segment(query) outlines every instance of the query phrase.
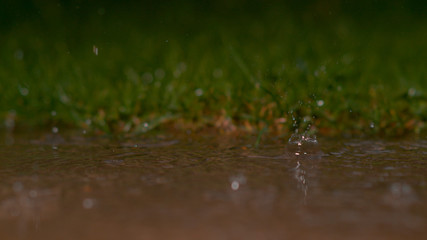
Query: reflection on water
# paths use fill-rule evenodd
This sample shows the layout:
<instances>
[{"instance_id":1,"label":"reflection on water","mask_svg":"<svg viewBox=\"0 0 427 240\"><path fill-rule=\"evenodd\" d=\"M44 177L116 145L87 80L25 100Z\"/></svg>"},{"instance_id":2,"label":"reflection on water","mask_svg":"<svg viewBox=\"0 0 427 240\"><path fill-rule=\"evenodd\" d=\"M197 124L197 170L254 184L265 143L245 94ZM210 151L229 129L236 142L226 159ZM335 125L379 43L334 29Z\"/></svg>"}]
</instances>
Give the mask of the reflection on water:
<instances>
[{"instance_id":1,"label":"reflection on water","mask_svg":"<svg viewBox=\"0 0 427 240\"><path fill-rule=\"evenodd\" d=\"M407 236L413 239L423 239L427 233L427 140L397 141L347 140L316 140L293 136L293 140L273 139L267 140L256 149L249 147L256 139L244 138L202 136L168 137L159 135L149 138L118 141L62 136L58 134L22 138L8 134L0 147L0 239L116 239L121 238L140 239L278 239L289 238L342 239L400 239Z\"/></svg>"}]
</instances>

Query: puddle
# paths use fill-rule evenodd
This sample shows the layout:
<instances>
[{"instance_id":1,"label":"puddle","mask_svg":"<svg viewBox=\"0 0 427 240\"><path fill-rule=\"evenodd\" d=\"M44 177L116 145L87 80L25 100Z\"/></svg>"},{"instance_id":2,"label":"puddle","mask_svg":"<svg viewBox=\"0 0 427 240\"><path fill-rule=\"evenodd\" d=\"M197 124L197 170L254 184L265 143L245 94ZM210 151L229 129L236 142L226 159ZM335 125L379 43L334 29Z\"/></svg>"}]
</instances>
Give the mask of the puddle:
<instances>
[{"instance_id":1,"label":"puddle","mask_svg":"<svg viewBox=\"0 0 427 240\"><path fill-rule=\"evenodd\" d=\"M257 139L204 136L173 137L157 136L147 139L116 141L78 137L71 138L49 135L42 137L8 137L0 146L0 239L213 239L400 239L405 238L422 239L427 233L427 140L382 141L342 139L336 140L317 139L308 143L283 139L273 139L262 141L258 148L250 147Z\"/></svg>"}]
</instances>

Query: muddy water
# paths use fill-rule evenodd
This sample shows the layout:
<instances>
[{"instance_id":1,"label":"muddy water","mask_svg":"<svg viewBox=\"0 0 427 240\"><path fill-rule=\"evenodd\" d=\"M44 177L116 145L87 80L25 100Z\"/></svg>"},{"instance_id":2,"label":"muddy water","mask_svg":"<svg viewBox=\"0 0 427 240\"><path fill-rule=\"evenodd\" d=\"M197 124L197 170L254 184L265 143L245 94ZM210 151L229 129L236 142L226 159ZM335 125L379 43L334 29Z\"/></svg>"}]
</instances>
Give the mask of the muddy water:
<instances>
[{"instance_id":1,"label":"muddy water","mask_svg":"<svg viewBox=\"0 0 427 240\"><path fill-rule=\"evenodd\" d=\"M215 137L211 135L177 137L160 135L142 139L116 141L78 137L65 137L58 135L42 135L19 137L8 134L0 146L0 239L403 239L427 239L427 139L397 141L340 139L336 140L321 139L316 142L297 142L289 143L283 138L264 139L257 149L253 147L254 138Z\"/></svg>"}]
</instances>

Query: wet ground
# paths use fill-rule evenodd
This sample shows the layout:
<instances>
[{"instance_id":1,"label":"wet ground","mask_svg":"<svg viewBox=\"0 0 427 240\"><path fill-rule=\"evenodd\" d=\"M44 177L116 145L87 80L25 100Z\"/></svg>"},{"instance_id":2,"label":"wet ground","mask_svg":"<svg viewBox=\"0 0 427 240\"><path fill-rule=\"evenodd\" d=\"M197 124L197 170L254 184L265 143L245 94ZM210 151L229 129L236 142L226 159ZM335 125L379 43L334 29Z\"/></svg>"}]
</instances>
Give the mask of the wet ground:
<instances>
[{"instance_id":1,"label":"wet ground","mask_svg":"<svg viewBox=\"0 0 427 240\"><path fill-rule=\"evenodd\" d=\"M318 143L297 137L290 143L285 138L264 138L257 149L254 145L256 138L246 137L228 137L199 134L178 137L161 135L138 139L116 141L81 136L65 137L60 135L38 134L23 137L7 134L0 146L0 239L404 239L427 239L427 140L421 139L403 140L318 139Z\"/></svg>"}]
</instances>

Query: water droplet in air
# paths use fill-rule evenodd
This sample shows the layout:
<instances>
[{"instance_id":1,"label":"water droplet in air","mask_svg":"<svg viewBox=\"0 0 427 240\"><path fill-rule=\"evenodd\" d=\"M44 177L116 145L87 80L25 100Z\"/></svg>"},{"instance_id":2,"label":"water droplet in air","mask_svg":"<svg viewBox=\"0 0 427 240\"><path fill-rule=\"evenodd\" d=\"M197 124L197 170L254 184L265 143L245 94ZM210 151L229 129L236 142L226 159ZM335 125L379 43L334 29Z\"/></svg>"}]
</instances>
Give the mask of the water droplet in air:
<instances>
[{"instance_id":1,"label":"water droplet in air","mask_svg":"<svg viewBox=\"0 0 427 240\"><path fill-rule=\"evenodd\" d=\"M52 130L53 133L58 133L59 129L57 127L53 127Z\"/></svg>"},{"instance_id":2,"label":"water droplet in air","mask_svg":"<svg viewBox=\"0 0 427 240\"><path fill-rule=\"evenodd\" d=\"M416 89L412 88L408 89L408 94L410 97L414 97L416 94Z\"/></svg>"},{"instance_id":3,"label":"water droplet in air","mask_svg":"<svg viewBox=\"0 0 427 240\"><path fill-rule=\"evenodd\" d=\"M30 190L32 191L28 191L30 192L28 193L31 198L36 198L38 196L38 192L35 190Z\"/></svg>"},{"instance_id":4,"label":"water droplet in air","mask_svg":"<svg viewBox=\"0 0 427 240\"><path fill-rule=\"evenodd\" d=\"M370 124L370 128L375 128L375 126L374 122L371 122Z\"/></svg>"},{"instance_id":5,"label":"water droplet in air","mask_svg":"<svg viewBox=\"0 0 427 240\"><path fill-rule=\"evenodd\" d=\"M12 130L13 129L15 125L16 111L14 110L10 110L7 114L4 121L5 126L8 130Z\"/></svg>"},{"instance_id":6,"label":"water droplet in air","mask_svg":"<svg viewBox=\"0 0 427 240\"><path fill-rule=\"evenodd\" d=\"M145 72L142 76L142 81L146 84L148 84L154 81L152 80L154 79L152 74L149 72Z\"/></svg>"},{"instance_id":7,"label":"water droplet in air","mask_svg":"<svg viewBox=\"0 0 427 240\"><path fill-rule=\"evenodd\" d=\"M232 190L234 190L235 191L239 189L240 185L238 181L232 181L231 186Z\"/></svg>"},{"instance_id":8,"label":"water droplet in air","mask_svg":"<svg viewBox=\"0 0 427 240\"><path fill-rule=\"evenodd\" d=\"M323 106L324 105L324 101L323 100L319 100L316 102L319 107Z\"/></svg>"},{"instance_id":9,"label":"water droplet in air","mask_svg":"<svg viewBox=\"0 0 427 240\"><path fill-rule=\"evenodd\" d=\"M195 95L199 97L203 95L204 91L200 88L199 88L195 90Z\"/></svg>"},{"instance_id":10,"label":"water droplet in air","mask_svg":"<svg viewBox=\"0 0 427 240\"><path fill-rule=\"evenodd\" d=\"M90 198L87 198L83 200L82 204L85 209L89 209L93 208L95 204L95 200Z\"/></svg>"},{"instance_id":11,"label":"water droplet in air","mask_svg":"<svg viewBox=\"0 0 427 240\"><path fill-rule=\"evenodd\" d=\"M57 115L56 111L51 111L51 116L56 116Z\"/></svg>"},{"instance_id":12,"label":"water droplet in air","mask_svg":"<svg viewBox=\"0 0 427 240\"><path fill-rule=\"evenodd\" d=\"M164 78L165 76L165 71L163 69L159 68L157 69L156 69L154 74L156 78L160 80Z\"/></svg>"},{"instance_id":13,"label":"water droplet in air","mask_svg":"<svg viewBox=\"0 0 427 240\"><path fill-rule=\"evenodd\" d=\"M97 57L98 55L98 47L95 45L93 45L93 52Z\"/></svg>"},{"instance_id":14,"label":"water droplet in air","mask_svg":"<svg viewBox=\"0 0 427 240\"><path fill-rule=\"evenodd\" d=\"M181 74L185 72L187 68L187 67L186 63L182 62L179 62L181 63L178 63L174 72L173 73L174 77L177 78L181 76Z\"/></svg>"},{"instance_id":15,"label":"water droplet in air","mask_svg":"<svg viewBox=\"0 0 427 240\"><path fill-rule=\"evenodd\" d=\"M218 68L214 70L213 73L213 77L216 78L221 78L223 76L223 72L222 69Z\"/></svg>"},{"instance_id":16,"label":"water droplet in air","mask_svg":"<svg viewBox=\"0 0 427 240\"><path fill-rule=\"evenodd\" d=\"M22 96L27 96L29 93L29 89L24 87L19 87L19 91Z\"/></svg>"},{"instance_id":17,"label":"water droplet in air","mask_svg":"<svg viewBox=\"0 0 427 240\"><path fill-rule=\"evenodd\" d=\"M235 191L236 191L241 187L239 186L246 183L246 177L242 175L240 175L230 178L231 184L231 189Z\"/></svg>"}]
</instances>

